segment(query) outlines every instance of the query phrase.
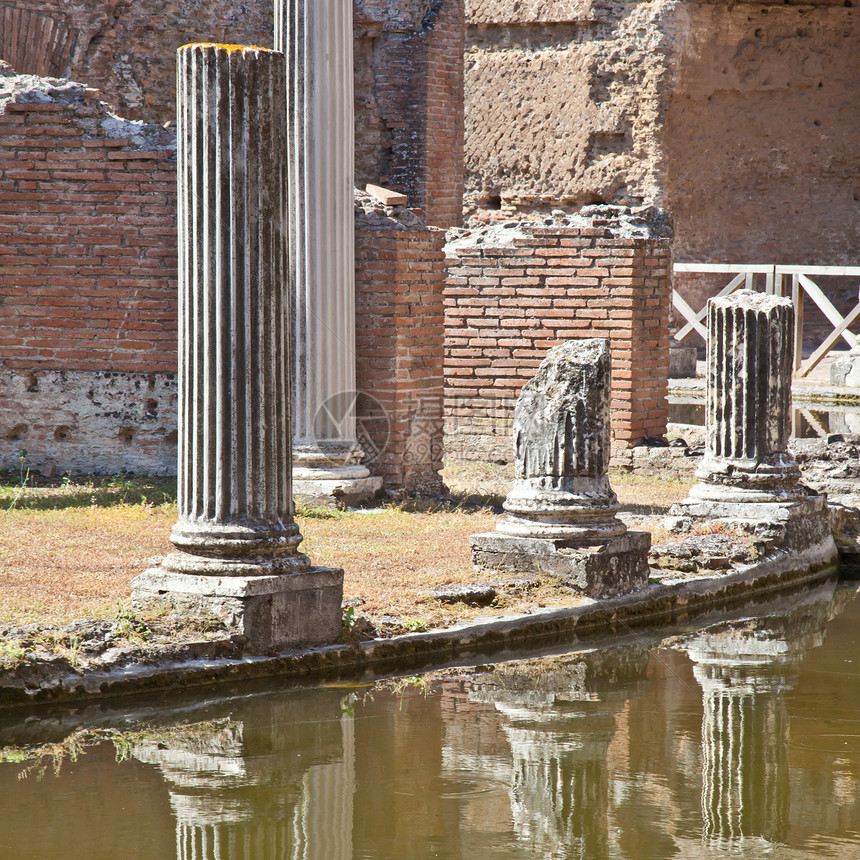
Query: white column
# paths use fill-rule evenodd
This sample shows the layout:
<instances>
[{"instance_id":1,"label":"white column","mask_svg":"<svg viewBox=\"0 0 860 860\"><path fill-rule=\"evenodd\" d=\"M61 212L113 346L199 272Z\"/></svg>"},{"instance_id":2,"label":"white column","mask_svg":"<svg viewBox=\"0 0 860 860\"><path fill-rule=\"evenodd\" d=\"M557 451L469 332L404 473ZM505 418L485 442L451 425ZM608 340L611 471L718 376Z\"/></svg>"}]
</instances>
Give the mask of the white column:
<instances>
[{"instance_id":1,"label":"white column","mask_svg":"<svg viewBox=\"0 0 860 860\"><path fill-rule=\"evenodd\" d=\"M290 280L294 295L294 343L295 397L293 465L295 498L313 503L354 503L370 497L381 487L381 478L371 478L369 470L359 463L365 457L356 437L355 321L353 40L351 0L275 0L275 47L287 56L289 86L287 91L288 135Z\"/></svg>"}]
</instances>

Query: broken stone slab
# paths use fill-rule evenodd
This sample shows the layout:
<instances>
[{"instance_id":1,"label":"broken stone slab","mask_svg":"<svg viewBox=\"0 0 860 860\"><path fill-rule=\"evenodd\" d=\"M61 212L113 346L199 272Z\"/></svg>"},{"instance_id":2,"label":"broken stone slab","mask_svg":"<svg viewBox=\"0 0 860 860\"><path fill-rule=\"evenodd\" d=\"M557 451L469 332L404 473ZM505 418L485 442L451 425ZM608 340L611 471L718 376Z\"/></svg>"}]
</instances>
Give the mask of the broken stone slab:
<instances>
[{"instance_id":1,"label":"broken stone slab","mask_svg":"<svg viewBox=\"0 0 860 860\"><path fill-rule=\"evenodd\" d=\"M308 507L318 507L341 508L352 507L367 502L381 492L381 479L375 476L355 477L347 475L339 479L334 471L325 478L298 478L295 473L304 474L302 470L294 467L293 488L295 500Z\"/></svg>"},{"instance_id":2,"label":"broken stone slab","mask_svg":"<svg viewBox=\"0 0 860 860\"><path fill-rule=\"evenodd\" d=\"M825 562L835 562L837 551L832 534L826 497L811 495L801 501L748 504L717 502L693 503L689 500L671 509L672 516L664 520L664 527L675 532L688 530L693 526L705 522L713 526L765 539L767 552L779 551L801 555L815 549Z\"/></svg>"},{"instance_id":3,"label":"broken stone slab","mask_svg":"<svg viewBox=\"0 0 860 860\"><path fill-rule=\"evenodd\" d=\"M572 546L570 541L542 538L514 537L496 533L475 534L470 539L473 562L478 569L543 574L553 577L577 593L596 599L620 596L636 591L647 585L649 577L648 553L651 539L647 532L628 531L623 535L608 539L605 543L587 546Z\"/></svg>"},{"instance_id":4,"label":"broken stone slab","mask_svg":"<svg viewBox=\"0 0 860 860\"><path fill-rule=\"evenodd\" d=\"M693 535L676 542L656 544L651 547L649 558L652 565L664 571L675 571L692 574L700 571L729 570L740 564L750 564L762 557L766 552L766 541L751 539L742 534L711 534Z\"/></svg>"},{"instance_id":5,"label":"broken stone slab","mask_svg":"<svg viewBox=\"0 0 860 860\"><path fill-rule=\"evenodd\" d=\"M842 563L850 566L856 570L860 565L860 508L856 505L860 503L860 498L851 498L852 504L846 504L832 500L828 500L828 510L831 533L836 543Z\"/></svg>"},{"instance_id":6,"label":"broken stone slab","mask_svg":"<svg viewBox=\"0 0 860 860\"><path fill-rule=\"evenodd\" d=\"M848 353L837 357L831 365L830 370L830 383L836 386L845 387L860 388L860 350L853 349Z\"/></svg>"},{"instance_id":7,"label":"broken stone slab","mask_svg":"<svg viewBox=\"0 0 860 860\"><path fill-rule=\"evenodd\" d=\"M409 203L407 195L373 184L367 184L365 190L368 194L386 206L405 206Z\"/></svg>"},{"instance_id":8,"label":"broken stone slab","mask_svg":"<svg viewBox=\"0 0 860 860\"><path fill-rule=\"evenodd\" d=\"M488 605L497 597L497 591L494 585L478 583L471 584L458 584L435 587L428 591L428 595L444 603L453 603L460 602L475 605Z\"/></svg>"},{"instance_id":9,"label":"broken stone slab","mask_svg":"<svg viewBox=\"0 0 860 860\"><path fill-rule=\"evenodd\" d=\"M515 481L503 507L509 515L499 522L495 533L473 535L470 540L475 568L533 573L549 573L573 589L592 597L616 596L643 587L648 581L647 554L651 536L646 533L630 532L617 515L619 505L606 475L611 451L609 419L611 376L611 361L607 339L592 339L565 342L550 350L534 377L523 387L514 412Z\"/></svg>"}]
</instances>

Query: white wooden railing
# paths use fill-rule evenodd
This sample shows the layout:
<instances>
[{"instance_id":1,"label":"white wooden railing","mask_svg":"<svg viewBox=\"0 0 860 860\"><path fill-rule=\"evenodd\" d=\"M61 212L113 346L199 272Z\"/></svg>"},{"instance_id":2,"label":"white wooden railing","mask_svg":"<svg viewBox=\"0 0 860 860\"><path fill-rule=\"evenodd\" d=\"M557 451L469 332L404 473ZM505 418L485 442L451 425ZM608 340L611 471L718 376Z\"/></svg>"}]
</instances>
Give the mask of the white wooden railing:
<instances>
[{"instance_id":1,"label":"white wooden railing","mask_svg":"<svg viewBox=\"0 0 860 860\"><path fill-rule=\"evenodd\" d=\"M674 265L674 273L687 273L728 274L733 276L716 296L723 297L743 287L750 289L763 285L764 292L782 296L789 290L795 310L794 357L795 376L806 377L842 338L853 349L860 348L860 338L849 329L860 317L860 300L844 318L836 309L814 278L825 276L847 276L860 277L860 266L802 266L759 264L720 264L682 263ZM803 361L803 301L805 294L813 301L834 328L807 360ZM695 331L707 341L707 329L703 323L707 313L706 306L697 312L673 289L672 301L675 308L686 322L674 335L676 341L682 341Z\"/></svg>"}]
</instances>

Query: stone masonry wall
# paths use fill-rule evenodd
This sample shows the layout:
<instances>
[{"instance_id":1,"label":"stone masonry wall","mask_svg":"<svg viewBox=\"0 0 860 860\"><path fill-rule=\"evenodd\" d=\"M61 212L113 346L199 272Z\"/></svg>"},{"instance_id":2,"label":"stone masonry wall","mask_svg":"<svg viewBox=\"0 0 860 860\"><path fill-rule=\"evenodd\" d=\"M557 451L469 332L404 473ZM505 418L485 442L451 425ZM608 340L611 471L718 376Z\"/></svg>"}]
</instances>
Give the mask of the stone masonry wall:
<instances>
[{"instance_id":1,"label":"stone masonry wall","mask_svg":"<svg viewBox=\"0 0 860 860\"><path fill-rule=\"evenodd\" d=\"M449 274L446 291L445 390L445 453L448 458L509 462L512 455L511 424L516 398L551 346L570 338L609 337L613 363L612 426L614 445L622 448L665 433L667 416L668 330L666 326L670 296L670 239L656 237L648 227L631 230L622 225L600 226L600 217L589 224L561 218L532 223L514 222L508 227L487 228L448 246Z\"/></svg>"},{"instance_id":2,"label":"stone masonry wall","mask_svg":"<svg viewBox=\"0 0 860 860\"><path fill-rule=\"evenodd\" d=\"M443 249L445 233L437 229L427 229L419 219L397 208L385 207L365 201L365 211L358 215L356 238L357 294L356 340L357 354L357 419L363 446L372 459L371 468L384 478L386 487L418 491L438 492L441 488L443 417L444 303L446 263Z\"/></svg>"},{"instance_id":3,"label":"stone masonry wall","mask_svg":"<svg viewBox=\"0 0 860 860\"><path fill-rule=\"evenodd\" d=\"M355 43L356 176L361 186L369 182L393 187L410 195L412 205L426 208L429 221L444 227L460 223L462 214L463 110L463 0L353 0ZM273 46L273 5L271 0L29 0L0 0L0 58L22 73L71 77L99 90L123 117L166 123L175 119L175 56L177 47L190 42L222 42Z\"/></svg>"},{"instance_id":4,"label":"stone masonry wall","mask_svg":"<svg viewBox=\"0 0 860 860\"><path fill-rule=\"evenodd\" d=\"M536 211L594 203L616 203L630 205L659 200L663 173L662 118L669 79L674 0L470 0L467 9L465 92L466 126L466 210L468 214L498 210L508 218L515 211Z\"/></svg>"}]
</instances>

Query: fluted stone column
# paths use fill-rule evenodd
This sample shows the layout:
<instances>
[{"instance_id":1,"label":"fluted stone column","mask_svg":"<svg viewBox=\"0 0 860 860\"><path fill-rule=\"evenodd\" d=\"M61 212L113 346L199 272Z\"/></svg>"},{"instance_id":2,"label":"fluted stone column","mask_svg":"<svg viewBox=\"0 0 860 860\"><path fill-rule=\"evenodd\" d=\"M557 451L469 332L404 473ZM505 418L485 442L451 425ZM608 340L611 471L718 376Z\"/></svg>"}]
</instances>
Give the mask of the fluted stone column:
<instances>
[{"instance_id":1,"label":"fluted stone column","mask_svg":"<svg viewBox=\"0 0 860 860\"><path fill-rule=\"evenodd\" d=\"M288 262L286 239L287 170L284 150L286 69L284 55L264 49L202 44L185 46L178 51L179 401L178 521L170 535L176 551L134 581L134 598L142 601L164 592L169 599L214 610L234 624L253 650L334 641L341 629L342 570L313 568L297 548L302 538L292 516L290 408L290 292L284 288Z\"/></svg>"},{"instance_id":2,"label":"fluted stone column","mask_svg":"<svg viewBox=\"0 0 860 860\"><path fill-rule=\"evenodd\" d=\"M789 820L789 775L787 745L789 720L784 701L777 691L758 689L754 681L722 676L711 668L696 666L696 676L703 688L702 765L703 779L701 798L704 836L709 839L732 840L756 836L771 842L785 841Z\"/></svg>"},{"instance_id":3,"label":"fluted stone column","mask_svg":"<svg viewBox=\"0 0 860 860\"><path fill-rule=\"evenodd\" d=\"M538 675L509 663L485 674L475 675L469 686L469 702L491 704L505 717L502 727L510 747L510 774L487 772L504 756L481 755L473 766L477 777L498 779L509 784L512 825L517 838L527 857L604 858L609 857L609 771L607 753L616 731L616 715L623 708L634 685L645 677L648 663L648 648L642 648L634 659L629 654L623 665L608 651L586 657L570 655L545 660ZM610 675L613 679L612 690L607 692L606 679Z\"/></svg>"},{"instance_id":4,"label":"fluted stone column","mask_svg":"<svg viewBox=\"0 0 860 860\"><path fill-rule=\"evenodd\" d=\"M364 454L356 436L354 185L354 139L352 3L345 0L275 0L275 47L287 56L289 86L287 90L288 134L290 282L295 297L294 324L295 412L294 416L293 489L296 499L315 504L354 504L374 496L383 483L361 464Z\"/></svg>"},{"instance_id":5,"label":"fluted stone column","mask_svg":"<svg viewBox=\"0 0 860 860\"><path fill-rule=\"evenodd\" d=\"M620 594L642 587L648 580L647 554L651 539L647 533L629 532L617 516L618 504L607 475L610 452L610 411L611 361L607 339L588 339L567 342L551 349L534 378L523 387L514 412L515 482L503 506L509 515L498 524L496 533L471 536L474 563L480 568L552 573L565 581L568 585L595 598Z\"/></svg>"},{"instance_id":6,"label":"fluted stone column","mask_svg":"<svg viewBox=\"0 0 860 860\"><path fill-rule=\"evenodd\" d=\"M794 325L794 310L790 299L744 290L708 303L709 340L706 415L706 454L696 474L703 481L690 493L693 498L745 502L801 499L808 494L799 484L800 471L788 449L791 432L791 390Z\"/></svg>"},{"instance_id":7,"label":"fluted stone column","mask_svg":"<svg viewBox=\"0 0 860 860\"><path fill-rule=\"evenodd\" d=\"M182 730L152 728L152 732L132 741L132 754L137 760L160 769L176 823L176 860L345 860L352 857L353 797L356 789L354 717L342 712L344 697L337 691L310 694L292 693L200 707L211 720L183 725ZM212 713L229 714L229 719L212 718Z\"/></svg>"},{"instance_id":8,"label":"fluted stone column","mask_svg":"<svg viewBox=\"0 0 860 860\"><path fill-rule=\"evenodd\" d=\"M696 474L701 481L690 490L688 498L673 507L664 524L671 531L687 531L693 521L719 522L726 528L754 533L771 541L766 551L784 553L775 564L787 571L835 563L838 554L831 533L825 496L815 494L800 483L800 469L788 450L791 428L791 391L794 312L790 299L744 290L708 302L709 337L706 418L706 452Z\"/></svg>"},{"instance_id":9,"label":"fluted stone column","mask_svg":"<svg viewBox=\"0 0 860 860\"><path fill-rule=\"evenodd\" d=\"M789 822L788 716L782 694L795 683L791 663L803 654L784 639L740 630L696 637L687 649L703 694L702 751L702 795L703 836L708 839L735 840L747 837L760 837L772 842L784 842Z\"/></svg>"}]
</instances>

